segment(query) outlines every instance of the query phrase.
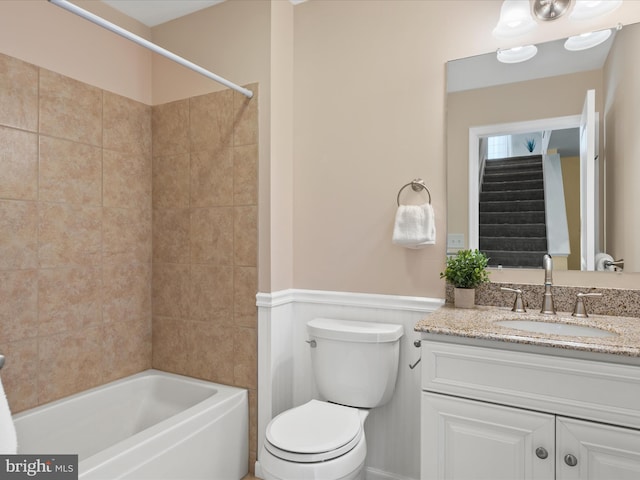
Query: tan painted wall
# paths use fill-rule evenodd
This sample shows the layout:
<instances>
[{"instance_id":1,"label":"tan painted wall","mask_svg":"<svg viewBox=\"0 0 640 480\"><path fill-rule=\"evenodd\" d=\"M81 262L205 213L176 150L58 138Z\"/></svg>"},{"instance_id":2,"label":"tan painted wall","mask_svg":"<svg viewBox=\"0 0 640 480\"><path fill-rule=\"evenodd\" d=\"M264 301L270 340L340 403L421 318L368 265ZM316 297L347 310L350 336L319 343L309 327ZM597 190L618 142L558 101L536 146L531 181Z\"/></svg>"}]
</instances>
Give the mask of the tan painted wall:
<instances>
[{"instance_id":1,"label":"tan painted wall","mask_svg":"<svg viewBox=\"0 0 640 480\"><path fill-rule=\"evenodd\" d=\"M295 8L294 245L294 283L295 287L411 295L444 296L444 283L438 278L444 262L447 206L446 201L445 100L444 69L446 61L530 42L537 43L584 32L595 28L640 20L640 2L626 2L607 18L582 24L564 19L544 25L523 38L501 43L491 37L502 1L333 1L311 0ZM424 178L431 191L437 217L438 244L419 251L408 251L392 245L390 240L397 192L400 186L418 176ZM517 273L501 272L492 277L499 281L523 280L527 283L542 281L535 271ZM598 281L597 277L563 272L555 277L556 283L590 284ZM610 276L604 283L610 285L613 280Z\"/></svg>"},{"instance_id":2,"label":"tan painted wall","mask_svg":"<svg viewBox=\"0 0 640 480\"><path fill-rule=\"evenodd\" d=\"M122 38L44 0L2 0L0 4L0 52L89 84L127 97L151 105L151 81L152 69L150 52ZM82 7L99 8L95 12L109 17L112 21L123 21L123 16L105 5L91 5L95 2L81 2ZM130 20L125 21L127 28L135 29L135 33L143 35L145 27Z\"/></svg>"},{"instance_id":3,"label":"tan painted wall","mask_svg":"<svg viewBox=\"0 0 640 480\"><path fill-rule=\"evenodd\" d=\"M606 227L606 251L617 259L624 258L626 270L640 271L640 252L638 248L638 240L640 233L640 217L634 207L640 203L640 190L637 185L640 174L640 147L638 136L640 91L637 86L640 73L638 62L640 54L640 29L622 29L619 39L607 65L605 80L610 93L605 112L608 126L605 139L607 147L607 155L605 159L607 169L606 186L609 203L605 206L608 220ZM618 77L611 72L622 72Z\"/></svg>"},{"instance_id":4,"label":"tan painted wall","mask_svg":"<svg viewBox=\"0 0 640 480\"><path fill-rule=\"evenodd\" d=\"M562 157L561 160L567 219L571 252L567 259L568 268L574 270L579 270L581 261L580 230L580 161L579 157Z\"/></svg>"}]
</instances>

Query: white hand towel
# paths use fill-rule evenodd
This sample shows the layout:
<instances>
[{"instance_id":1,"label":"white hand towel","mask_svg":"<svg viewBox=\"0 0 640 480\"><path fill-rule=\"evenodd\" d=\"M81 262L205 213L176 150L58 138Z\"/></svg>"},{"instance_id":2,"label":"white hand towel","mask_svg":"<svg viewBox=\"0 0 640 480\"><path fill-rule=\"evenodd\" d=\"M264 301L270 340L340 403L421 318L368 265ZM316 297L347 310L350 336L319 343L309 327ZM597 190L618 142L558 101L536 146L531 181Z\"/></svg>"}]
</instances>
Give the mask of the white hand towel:
<instances>
[{"instance_id":1,"label":"white hand towel","mask_svg":"<svg viewBox=\"0 0 640 480\"><path fill-rule=\"evenodd\" d=\"M606 266L605 265L606 262L612 262L614 261L613 257L603 252L595 254L595 271L616 271L616 267L612 265Z\"/></svg>"},{"instance_id":2,"label":"white hand towel","mask_svg":"<svg viewBox=\"0 0 640 480\"><path fill-rule=\"evenodd\" d=\"M0 378L0 454L16 454L17 450L17 440L15 428L7 400L4 391L1 380Z\"/></svg>"},{"instance_id":3,"label":"white hand towel","mask_svg":"<svg viewBox=\"0 0 640 480\"><path fill-rule=\"evenodd\" d=\"M429 202L421 205L400 205L396 212L394 229L392 239L392 243L408 248L422 248L428 245L435 244L436 233L435 228L435 220L433 208Z\"/></svg>"}]
</instances>

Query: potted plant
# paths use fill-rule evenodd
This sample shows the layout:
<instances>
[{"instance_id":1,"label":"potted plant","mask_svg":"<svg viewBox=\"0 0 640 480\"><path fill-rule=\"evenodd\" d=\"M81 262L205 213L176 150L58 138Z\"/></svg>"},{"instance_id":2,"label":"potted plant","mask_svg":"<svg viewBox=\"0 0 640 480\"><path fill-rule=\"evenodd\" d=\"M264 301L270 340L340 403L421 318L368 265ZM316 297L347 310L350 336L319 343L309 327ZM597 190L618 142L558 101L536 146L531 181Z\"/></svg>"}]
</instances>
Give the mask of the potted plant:
<instances>
[{"instance_id":1,"label":"potted plant","mask_svg":"<svg viewBox=\"0 0 640 480\"><path fill-rule=\"evenodd\" d=\"M525 145L528 151L531 153L534 151L536 144L535 138L531 138L526 140Z\"/></svg>"},{"instance_id":2,"label":"potted plant","mask_svg":"<svg viewBox=\"0 0 640 480\"><path fill-rule=\"evenodd\" d=\"M475 288L482 284L489 281L487 269L488 259L485 254L476 249L474 250L465 249L458 251L457 255L447 258L445 271L440 273L440 278L445 278L447 282L451 284L455 287L454 294L455 306L462 308L473 308L475 304Z\"/></svg>"}]
</instances>

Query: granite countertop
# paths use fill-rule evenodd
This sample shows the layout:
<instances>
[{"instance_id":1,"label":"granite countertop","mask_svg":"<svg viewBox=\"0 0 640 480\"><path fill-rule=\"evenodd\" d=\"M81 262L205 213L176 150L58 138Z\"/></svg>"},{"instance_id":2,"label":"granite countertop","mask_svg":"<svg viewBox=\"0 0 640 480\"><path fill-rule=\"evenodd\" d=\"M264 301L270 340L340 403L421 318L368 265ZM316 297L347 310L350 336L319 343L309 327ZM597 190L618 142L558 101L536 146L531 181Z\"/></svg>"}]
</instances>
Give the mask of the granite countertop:
<instances>
[{"instance_id":1,"label":"granite countertop","mask_svg":"<svg viewBox=\"0 0 640 480\"><path fill-rule=\"evenodd\" d=\"M556 315L543 315L534 310L523 313L512 312L510 307L477 306L472 309L460 309L449 305L445 305L418 322L414 329L418 332L533 345L633 357L640 357L640 318L599 315L590 314L588 318L577 318L566 312L560 312ZM599 328L617 334L611 337L569 336L531 332L504 327L495 323L504 320L526 320L546 322L552 321Z\"/></svg>"}]
</instances>

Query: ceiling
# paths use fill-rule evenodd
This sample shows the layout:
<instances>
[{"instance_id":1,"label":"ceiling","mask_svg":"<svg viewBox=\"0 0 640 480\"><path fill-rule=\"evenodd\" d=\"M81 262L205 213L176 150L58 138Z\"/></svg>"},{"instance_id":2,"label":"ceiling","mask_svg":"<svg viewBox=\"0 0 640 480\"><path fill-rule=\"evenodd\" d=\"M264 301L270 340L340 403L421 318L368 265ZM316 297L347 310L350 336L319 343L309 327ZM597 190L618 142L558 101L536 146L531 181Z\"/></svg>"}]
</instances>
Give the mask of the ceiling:
<instances>
[{"instance_id":1,"label":"ceiling","mask_svg":"<svg viewBox=\"0 0 640 480\"><path fill-rule=\"evenodd\" d=\"M101 0L106 4L149 27L153 27L200 10L207 8L225 1L226 0ZM294 5L305 2L307 0L288 0Z\"/></svg>"},{"instance_id":2,"label":"ceiling","mask_svg":"<svg viewBox=\"0 0 640 480\"><path fill-rule=\"evenodd\" d=\"M152 27L197 11L223 2L225 0L101 0L105 3L117 10L149 27Z\"/></svg>"}]
</instances>

